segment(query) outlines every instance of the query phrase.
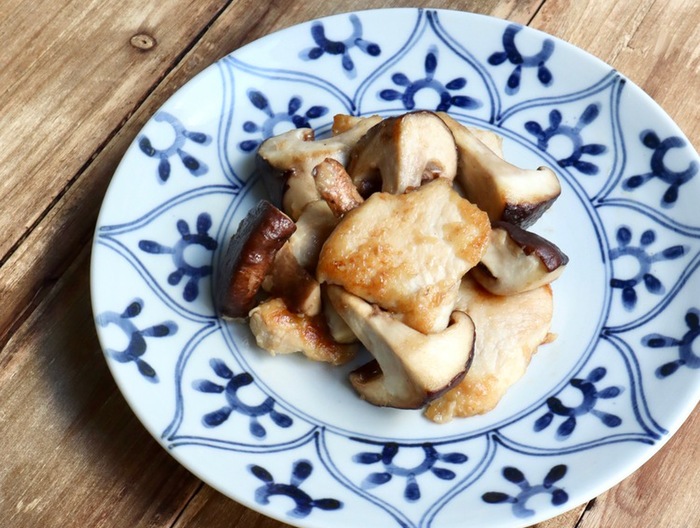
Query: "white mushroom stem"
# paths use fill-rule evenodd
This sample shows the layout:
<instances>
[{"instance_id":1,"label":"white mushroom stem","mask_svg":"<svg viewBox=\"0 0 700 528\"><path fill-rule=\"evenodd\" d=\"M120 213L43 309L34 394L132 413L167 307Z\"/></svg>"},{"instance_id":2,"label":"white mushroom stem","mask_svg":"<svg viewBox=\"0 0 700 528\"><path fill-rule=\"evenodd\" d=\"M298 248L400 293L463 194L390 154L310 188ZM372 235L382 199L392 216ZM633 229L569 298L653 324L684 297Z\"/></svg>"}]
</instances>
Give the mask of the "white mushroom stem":
<instances>
[{"instance_id":1,"label":"white mushroom stem","mask_svg":"<svg viewBox=\"0 0 700 528\"><path fill-rule=\"evenodd\" d=\"M561 193L561 186L555 173L547 167L540 167L534 170L522 169L505 161L479 140L475 134L446 114L440 113L440 117L452 131L457 147L459 162L456 180L463 188L467 198L488 213L490 221L504 220L525 228L533 224L551 205Z\"/></svg>"},{"instance_id":2,"label":"white mushroom stem","mask_svg":"<svg viewBox=\"0 0 700 528\"><path fill-rule=\"evenodd\" d=\"M353 332L374 357L378 365L369 364L351 373L350 381L364 399L375 405L402 408L418 408L447 391L464 377L472 358L475 335L474 325L469 316L462 312L453 312L449 328L439 333L426 335L414 330L373 305L337 286L329 286L327 292L334 307Z\"/></svg>"}]
</instances>

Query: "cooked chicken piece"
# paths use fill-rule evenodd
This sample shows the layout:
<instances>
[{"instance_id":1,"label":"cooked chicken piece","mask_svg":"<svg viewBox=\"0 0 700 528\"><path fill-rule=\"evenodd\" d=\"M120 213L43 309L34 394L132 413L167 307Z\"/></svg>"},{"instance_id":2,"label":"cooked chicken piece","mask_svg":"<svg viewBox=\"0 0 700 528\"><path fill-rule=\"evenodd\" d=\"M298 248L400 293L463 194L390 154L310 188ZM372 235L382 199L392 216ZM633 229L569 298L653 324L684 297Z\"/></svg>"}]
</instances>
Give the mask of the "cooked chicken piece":
<instances>
[{"instance_id":1,"label":"cooked chicken piece","mask_svg":"<svg viewBox=\"0 0 700 528\"><path fill-rule=\"evenodd\" d=\"M376 193L361 205L345 215L322 248L316 273L319 282L341 285L348 291L397 315L402 322L420 332L428 334L445 330L454 307L460 280L480 259L488 241L490 227L487 215L454 191L450 182L441 177L413 191L400 195Z\"/></svg>"},{"instance_id":2,"label":"cooked chicken piece","mask_svg":"<svg viewBox=\"0 0 700 528\"><path fill-rule=\"evenodd\" d=\"M549 331L553 310L552 290L549 284L527 292L504 297L493 295L484 290L469 277L465 277L460 287L459 298L455 309L464 311L473 319L476 329L476 340L474 356L470 369L460 384L430 404L426 411L426 416L435 422L444 423L456 417L467 417L485 413L495 408L508 389L523 376L532 357L540 345L548 341Z\"/></svg>"},{"instance_id":3,"label":"cooked chicken piece","mask_svg":"<svg viewBox=\"0 0 700 528\"><path fill-rule=\"evenodd\" d=\"M334 341L330 335L328 327L322 315L312 317L293 313L288 310L283 300L278 298L274 298L260 304L250 312L250 327L258 345L273 354L286 354L301 352L309 359L339 365L345 363L353 358L357 350L357 345L340 344Z\"/></svg>"}]
</instances>

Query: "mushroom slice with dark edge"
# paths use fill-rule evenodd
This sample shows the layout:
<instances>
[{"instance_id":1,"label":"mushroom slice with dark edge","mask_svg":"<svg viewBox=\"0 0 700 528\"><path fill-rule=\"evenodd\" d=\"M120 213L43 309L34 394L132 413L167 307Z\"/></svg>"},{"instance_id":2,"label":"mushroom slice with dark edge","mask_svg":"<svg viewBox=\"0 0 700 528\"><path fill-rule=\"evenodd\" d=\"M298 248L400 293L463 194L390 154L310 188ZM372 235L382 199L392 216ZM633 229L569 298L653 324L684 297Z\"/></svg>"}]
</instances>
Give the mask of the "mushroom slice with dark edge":
<instances>
[{"instance_id":1,"label":"mushroom slice with dark edge","mask_svg":"<svg viewBox=\"0 0 700 528\"><path fill-rule=\"evenodd\" d=\"M330 335L327 325L322 315L312 316L291 313L282 299L274 298L261 303L250 311L250 328L259 346L273 354L289 354L299 352L303 353L308 359L339 365L347 362L354 358L358 348L356 344L343 344L335 342Z\"/></svg>"},{"instance_id":2,"label":"mushroom slice with dark edge","mask_svg":"<svg viewBox=\"0 0 700 528\"><path fill-rule=\"evenodd\" d=\"M238 230L231 238L217 275L218 283L215 295L217 310L221 316L229 318L244 318L255 303L256 297L265 277L271 269L276 254L296 229L294 222L286 215L269 202L263 200L247 214L240 224Z\"/></svg>"},{"instance_id":3,"label":"mushroom slice with dark edge","mask_svg":"<svg viewBox=\"0 0 700 528\"><path fill-rule=\"evenodd\" d=\"M371 127L381 121L380 116L371 116L358 121L353 127L342 133L325 139L314 140L315 136L313 130L307 128L295 129L267 139L260 145L256 158L257 169L273 202L282 204L282 209L294 219L298 219L303 209L307 204L320 198L311 171L326 158L332 158L344 165L347 163L351 150L359 140Z\"/></svg>"},{"instance_id":4,"label":"mushroom slice with dark edge","mask_svg":"<svg viewBox=\"0 0 700 528\"><path fill-rule=\"evenodd\" d=\"M552 204L561 193L561 186L555 173L547 167L540 167L535 170L521 169L505 161L485 145L468 129L446 114L440 113L440 117L451 130L456 143L459 156L459 164L456 179L463 189L467 198L488 213L491 222L502 220L527 228L532 225Z\"/></svg>"},{"instance_id":5,"label":"mushroom slice with dark edge","mask_svg":"<svg viewBox=\"0 0 700 528\"><path fill-rule=\"evenodd\" d=\"M500 296L492 295L467 276L462 282L458 301L455 309L466 312L472 319L476 328L476 338L473 361L464 379L451 390L431 403L426 410L426 417L438 423L447 423L455 417L467 417L486 413L495 408L511 386L524 375L531 358L541 345L550 341L552 336L549 332L553 311L552 288L548 285L526 292L510 296Z\"/></svg>"},{"instance_id":6,"label":"mushroom slice with dark edge","mask_svg":"<svg viewBox=\"0 0 700 528\"><path fill-rule=\"evenodd\" d=\"M425 111L416 111L399 116L388 118L371 128L353 149L348 167L348 172L361 195L365 197L377 190L393 194L401 194L408 189L420 186L422 182L442 177L452 181L457 171L457 154L454 139L450 130L441 119L431 112Z\"/></svg>"},{"instance_id":7,"label":"mushroom slice with dark edge","mask_svg":"<svg viewBox=\"0 0 700 528\"><path fill-rule=\"evenodd\" d=\"M489 242L479 264L470 271L472 277L491 293L498 295L510 295L531 290L556 280L563 272L569 259L555 244L538 235L506 222L496 222L492 226Z\"/></svg>"},{"instance_id":8,"label":"mushroom slice with dark edge","mask_svg":"<svg viewBox=\"0 0 700 528\"><path fill-rule=\"evenodd\" d=\"M321 247L336 225L338 220L324 200L318 200L306 205L296 223L296 230L276 255L269 274L261 286L274 297L283 298L292 312L313 315L320 313L321 307L320 285L315 278L315 272Z\"/></svg>"},{"instance_id":9,"label":"mushroom slice with dark edge","mask_svg":"<svg viewBox=\"0 0 700 528\"><path fill-rule=\"evenodd\" d=\"M341 217L351 210L357 207L364 201L354 185L351 179L342 164L332 158L327 158L313 169L313 175L317 189L322 198L327 202L331 210L336 217Z\"/></svg>"},{"instance_id":10,"label":"mushroom slice with dark edge","mask_svg":"<svg viewBox=\"0 0 700 528\"><path fill-rule=\"evenodd\" d=\"M328 296L336 310L375 359L349 374L351 383L363 399L375 405L407 409L419 408L441 395L460 382L467 371L472 358L475 335L474 325L470 317L461 312L453 312L449 326L440 333L426 335L414 330L378 308L337 286L328 286Z\"/></svg>"}]
</instances>

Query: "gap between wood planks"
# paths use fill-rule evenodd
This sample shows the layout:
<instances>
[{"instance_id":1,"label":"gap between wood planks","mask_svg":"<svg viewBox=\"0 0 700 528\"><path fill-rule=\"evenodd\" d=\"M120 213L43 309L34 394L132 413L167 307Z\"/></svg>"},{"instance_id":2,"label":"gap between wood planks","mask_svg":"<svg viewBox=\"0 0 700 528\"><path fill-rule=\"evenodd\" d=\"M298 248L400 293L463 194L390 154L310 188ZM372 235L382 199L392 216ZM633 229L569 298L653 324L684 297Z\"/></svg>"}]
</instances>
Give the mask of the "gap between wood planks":
<instances>
[{"instance_id":1,"label":"gap between wood planks","mask_svg":"<svg viewBox=\"0 0 700 528\"><path fill-rule=\"evenodd\" d=\"M218 19L236 0L226 0L225 4L217 11L209 21L192 40L173 60L171 64L164 72L160 78L156 80L150 89L136 102L131 110L127 113L125 118L106 136L104 141L95 149L88 159L78 170L75 174L23 234L11 247L5 255L0 258L0 268L2 268L5 264L54 207L92 164L99 155L114 138L117 134L160 85L164 79L182 63L185 58Z\"/></svg>"},{"instance_id":2,"label":"gap between wood planks","mask_svg":"<svg viewBox=\"0 0 700 528\"><path fill-rule=\"evenodd\" d=\"M61 190L44 209L36 219L0 259L0 271L61 201L76 183L91 167L95 161L122 129L148 100L167 77L180 66L187 57L221 16L237 0L226 0L182 51L174 57L170 64L162 74L133 106L115 128L110 131L85 162L67 182ZM0 330L0 355L13 334L26 320L47 295L56 281L48 279L41 283L33 296L12 321ZM86 238L76 245L74 250L66 254L61 266L53 272L54 276L66 269L75 256L84 248L85 244L89 244L92 237L91 229Z\"/></svg>"}]
</instances>

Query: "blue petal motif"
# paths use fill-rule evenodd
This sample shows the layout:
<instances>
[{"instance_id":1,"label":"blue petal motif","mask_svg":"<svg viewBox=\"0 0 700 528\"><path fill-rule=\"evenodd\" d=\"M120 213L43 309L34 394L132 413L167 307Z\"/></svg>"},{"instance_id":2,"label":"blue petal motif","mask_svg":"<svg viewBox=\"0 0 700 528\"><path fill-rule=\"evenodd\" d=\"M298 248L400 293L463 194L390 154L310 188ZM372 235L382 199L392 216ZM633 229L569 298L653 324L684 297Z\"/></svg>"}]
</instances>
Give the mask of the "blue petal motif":
<instances>
[{"instance_id":1,"label":"blue petal motif","mask_svg":"<svg viewBox=\"0 0 700 528\"><path fill-rule=\"evenodd\" d=\"M563 488L553 486L565 477L568 469L566 465L561 464L551 468L541 485L531 485L520 470L511 466L503 468L502 475L508 481L518 486L519 492L513 495L497 491L486 492L482 496L482 500L489 504L511 504L513 514L519 518L526 518L534 515L535 511L527 507L527 502L534 496L543 494L550 495L552 505L560 506L568 501L569 497Z\"/></svg>"},{"instance_id":2,"label":"blue petal motif","mask_svg":"<svg viewBox=\"0 0 700 528\"><path fill-rule=\"evenodd\" d=\"M193 302L199 295L199 282L211 274L212 268L210 264L198 265L189 262L185 255L188 248L192 246L199 246L208 251L212 252L218 247L218 243L208 233L212 225L212 221L209 213L202 213L197 217L196 224L197 233L192 234L187 222L181 219L176 222L176 228L181 237L172 247L149 240L140 240L137 245L142 251L153 254L169 254L176 269L170 273L167 278L168 284L175 286L179 284L186 275L188 279L183 290L183 299L188 302Z\"/></svg>"},{"instance_id":3,"label":"blue petal motif","mask_svg":"<svg viewBox=\"0 0 700 528\"><path fill-rule=\"evenodd\" d=\"M314 508L327 511L337 510L343 508L343 503L337 499L329 498L314 499L301 489L302 484L310 477L314 468L308 460L298 460L293 464L291 480L289 484L276 483L270 472L258 465L250 465L249 470L254 476L263 482L263 486L259 487L255 492L255 501L263 505L269 504L271 496L285 496L292 500L295 507L287 513L292 517L300 519L306 517L311 514Z\"/></svg>"},{"instance_id":4,"label":"blue petal motif","mask_svg":"<svg viewBox=\"0 0 700 528\"><path fill-rule=\"evenodd\" d=\"M188 130L177 118L167 112L161 111L154 115L154 121L168 123L175 133L175 137L171 145L164 149L154 148L149 138L143 134L137 140L140 150L149 157L159 158L157 172L159 180L164 183L171 177L171 165L170 158L177 155L186 169L194 176L202 176L208 172L207 165L182 149L188 140L201 145L208 145L212 138L205 133Z\"/></svg>"},{"instance_id":5,"label":"blue petal motif","mask_svg":"<svg viewBox=\"0 0 700 528\"><path fill-rule=\"evenodd\" d=\"M427 443L420 446L400 446L392 441L384 445L380 452L362 452L353 456L353 462L368 465L379 463L383 466L382 471L370 473L362 482L363 489L369 490L391 481L394 477L407 479L404 489L404 499L410 502L418 502L421 497L421 491L417 480L422 474L431 473L440 480L452 480L457 476L454 471L436 465L440 462L452 464L463 464L469 459L465 454L456 452L450 453L439 453L431 444ZM406 451L419 449L423 451L423 460L414 466L406 467L397 464L393 461L402 449Z\"/></svg>"},{"instance_id":6,"label":"blue petal motif","mask_svg":"<svg viewBox=\"0 0 700 528\"><path fill-rule=\"evenodd\" d=\"M357 15L351 14L349 18L352 27L352 31L349 37L340 41L331 40L326 35L324 24L318 21L312 24L310 34L316 46L306 49L299 53L299 57L303 60L318 60L326 54L333 56L340 55L342 69L348 77L353 78L357 75L354 62L351 57L351 51L356 48L362 52L370 56L375 57L381 55L381 49L379 45L373 42L368 41L363 38L363 29L361 21Z\"/></svg>"},{"instance_id":7,"label":"blue petal motif","mask_svg":"<svg viewBox=\"0 0 700 528\"><path fill-rule=\"evenodd\" d=\"M580 394L580 403L572 407L565 405L558 397L551 397L546 400L547 412L534 422L533 431L540 432L547 428L553 421L555 416L565 417L565 419L556 430L556 438L561 441L568 440L573 434L578 423L577 419L589 414L599 418L607 427L617 427L623 422L619 417L596 409L599 400L604 400L614 398L620 395L624 389L617 386L611 386L599 390L596 385L606 376L607 370L602 367L596 367L584 379L578 378L572 378L568 385L578 390Z\"/></svg>"},{"instance_id":8,"label":"blue petal motif","mask_svg":"<svg viewBox=\"0 0 700 528\"><path fill-rule=\"evenodd\" d=\"M387 88L380 90L377 95L381 100L390 101L401 100L405 109L410 111L416 108L416 103L415 99L418 93L424 90L428 90L437 94L440 102L431 110L446 112L453 106L470 110L479 108L484 105L478 98L461 94L451 93L464 89L467 85L467 79L463 77L455 78L444 84L435 77L439 67L438 47L432 46L427 51L424 61L425 77L412 80L405 74L401 72L394 72L391 77L393 83L403 89L403 91Z\"/></svg>"},{"instance_id":9,"label":"blue petal motif","mask_svg":"<svg viewBox=\"0 0 700 528\"><path fill-rule=\"evenodd\" d=\"M543 86L550 86L554 79L550 70L546 67L546 63L554 53L555 43L550 39L544 39L540 51L532 55L526 56L522 55L515 42L515 36L524 28L520 25L512 24L505 29L502 39L503 51L494 52L488 59L488 63L494 66L499 66L507 61L515 66L508 78L505 90L506 94L513 95L519 92L524 67L537 69L537 78Z\"/></svg>"},{"instance_id":10,"label":"blue petal motif","mask_svg":"<svg viewBox=\"0 0 700 528\"><path fill-rule=\"evenodd\" d=\"M678 358L663 364L656 371L656 377L660 379L666 378L677 372L680 367L684 367L695 370L700 369L700 356L694 350L694 342L700 335L700 309L693 307L686 312L685 321L688 329L682 337L676 338L655 333L649 334L643 337L642 344L647 347L655 349L672 348L677 348Z\"/></svg>"},{"instance_id":11,"label":"blue petal motif","mask_svg":"<svg viewBox=\"0 0 700 528\"><path fill-rule=\"evenodd\" d=\"M167 321L147 328L139 329L131 320L141 315L144 304L142 300L137 298L130 302L122 313L109 311L99 314L96 318L96 323L101 327L106 327L110 325L115 325L124 333L128 340L127 346L121 350L106 348L105 353L110 357L120 363L127 363L131 362L135 364L139 373L146 379L154 383L159 381L155 369L142 358L147 353L147 337L153 337L160 338L175 334L179 328L174 321Z\"/></svg>"},{"instance_id":12,"label":"blue petal motif","mask_svg":"<svg viewBox=\"0 0 700 528\"><path fill-rule=\"evenodd\" d=\"M249 431L254 438L264 439L267 433L266 429L258 420L265 416L269 416L274 424L282 428L289 428L293 423L292 418L275 409L275 402L271 397L266 398L260 403L256 405L250 405L244 402L238 394L241 389L254 383L254 377L246 371L235 375L222 359L212 358L209 363L214 373L225 382L224 386L209 380L195 380L191 385L197 391L208 394L223 394L226 405L212 412L205 414L202 419L202 423L207 427L218 427L228 420L233 412L249 417ZM298 471L303 471L305 466L301 466Z\"/></svg>"},{"instance_id":13,"label":"blue petal motif","mask_svg":"<svg viewBox=\"0 0 700 528\"><path fill-rule=\"evenodd\" d=\"M660 205L665 208L673 207L678 200L680 188L696 176L700 168L699 164L695 161L689 161L687 167L680 171L672 170L666 163L666 157L671 155L671 152L675 152L686 147L686 141L677 136L670 136L662 141L656 133L649 129L641 133L640 139L643 145L652 150L650 161L651 172L631 176L625 179L622 184L623 189L627 191L633 191L653 179L659 180L668 186L661 197Z\"/></svg>"},{"instance_id":14,"label":"blue petal motif","mask_svg":"<svg viewBox=\"0 0 700 528\"><path fill-rule=\"evenodd\" d=\"M584 110L574 127L562 124L563 116L559 110L553 109L549 114L549 126L545 129L538 123L534 121L529 121L524 124L525 130L536 138L538 148L544 151L548 150L551 140L557 136L564 136L572 143L572 149L570 155L564 158L557 159L557 163L562 167L573 167L582 174L594 176L600 172L598 166L592 162L580 159L585 155L592 156L603 155L607 150L607 146L600 144L585 144L583 139L582 132L585 127L593 122L598 117L600 112L598 104L590 104Z\"/></svg>"}]
</instances>

